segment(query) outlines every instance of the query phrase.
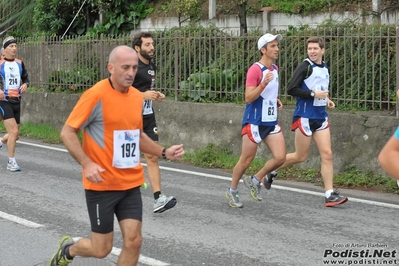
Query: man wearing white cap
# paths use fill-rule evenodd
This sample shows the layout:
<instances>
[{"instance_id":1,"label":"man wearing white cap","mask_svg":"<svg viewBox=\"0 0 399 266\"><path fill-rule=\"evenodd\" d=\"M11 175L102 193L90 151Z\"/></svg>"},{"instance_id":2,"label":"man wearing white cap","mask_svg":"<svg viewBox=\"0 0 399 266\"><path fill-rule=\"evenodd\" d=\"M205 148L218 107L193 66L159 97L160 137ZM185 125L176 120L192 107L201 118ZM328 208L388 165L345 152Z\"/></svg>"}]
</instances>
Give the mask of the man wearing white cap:
<instances>
[{"instance_id":1,"label":"man wearing white cap","mask_svg":"<svg viewBox=\"0 0 399 266\"><path fill-rule=\"evenodd\" d=\"M277 169L281 169L305 161L308 155L312 138L315 141L321 157L321 177L322 175L325 191L325 207L332 207L347 202L348 198L341 195L333 189L333 169L331 139L328 117L326 107L331 109L335 108L335 104L328 98L329 80L329 73L327 65L322 59L325 51L325 43L323 38L317 37L310 37L307 41L307 46L308 58L301 62L295 70L288 86L287 94L297 97L296 106L293 116L293 122L290 129L295 132L295 152L287 154L285 163ZM278 172L273 172L266 175L264 179L264 185L269 190L272 182Z\"/></svg>"},{"instance_id":2,"label":"man wearing white cap","mask_svg":"<svg viewBox=\"0 0 399 266\"><path fill-rule=\"evenodd\" d=\"M244 178L244 185L250 189L250 193L253 199L257 201L261 200L260 192L261 186L261 180L265 175L283 164L285 160L286 152L285 141L277 117L277 111L282 109L282 104L278 98L279 83L278 74L278 67L274 64L279 55L279 42L283 37L280 35L273 35L268 33L259 38L258 43L258 49L261 55L261 59L250 67L247 73L245 95L246 106L242 122L242 128L241 132L242 140L242 149L240 158L233 170L231 185L225 193L231 207L242 208L243 206L239 199L238 184L245 171L255 157L258 145L263 141L268 146L271 151L273 158L267 161L262 169L253 176Z\"/></svg>"}]
</instances>

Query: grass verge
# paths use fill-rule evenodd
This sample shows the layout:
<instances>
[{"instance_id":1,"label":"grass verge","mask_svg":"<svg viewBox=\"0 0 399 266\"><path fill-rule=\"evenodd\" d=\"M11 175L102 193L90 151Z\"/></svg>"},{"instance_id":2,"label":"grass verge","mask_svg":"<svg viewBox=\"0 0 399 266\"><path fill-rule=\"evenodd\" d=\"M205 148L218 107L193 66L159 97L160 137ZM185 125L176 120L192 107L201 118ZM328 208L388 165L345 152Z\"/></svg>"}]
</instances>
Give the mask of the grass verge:
<instances>
[{"instance_id":1,"label":"grass verge","mask_svg":"<svg viewBox=\"0 0 399 266\"><path fill-rule=\"evenodd\" d=\"M395 180L389 177L379 174L374 174L371 170L361 171L352 164L347 166L344 172L339 173L334 176L334 185L338 188L349 188L363 190L386 192L395 193L399 194L398 186ZM198 166L204 168L213 168L231 173L240 156L233 155L232 151L222 146L211 143L204 148L192 153L186 153L181 162L187 164ZM20 125L20 135L35 139L39 139L46 143L57 144L61 144L60 131L53 127L48 125L40 124L25 123ZM292 180L300 182L308 182L320 186L324 184L319 170L312 168L304 169L298 166L293 166L279 171L278 179L288 180ZM247 175L255 173L262 168L267 158L255 158L246 171ZM5 132L4 124L0 122L0 132ZM81 134L78 135L81 139Z\"/></svg>"},{"instance_id":2,"label":"grass verge","mask_svg":"<svg viewBox=\"0 0 399 266\"><path fill-rule=\"evenodd\" d=\"M363 172L358 169L352 164L347 166L344 172L339 173L334 176L334 186L337 188L348 188L362 190L386 192L390 192L399 194L398 186L395 180L387 176L379 174L374 174L370 169ZM216 168L227 172L231 172L239 158L239 156L234 156L231 151L221 146L213 144L209 144L204 148L192 153L186 154L183 158L181 162L207 168ZM279 171L278 179L312 183L318 186L323 186L323 181L321 175L320 170L312 168L308 168L304 169L299 166L292 166ZM247 174L253 174L260 170L266 161L266 158L255 158L246 171Z\"/></svg>"},{"instance_id":3,"label":"grass verge","mask_svg":"<svg viewBox=\"0 0 399 266\"><path fill-rule=\"evenodd\" d=\"M60 135L60 130L56 129L56 128L49 125L41 124L35 124L31 123L27 122L29 123L20 124L20 136L30 137L29 138L42 140L43 142L53 144L62 144L62 141ZM0 132L4 133L7 131L6 130L3 123L0 123ZM82 139L82 135L79 131L78 135L80 139Z\"/></svg>"}]
</instances>

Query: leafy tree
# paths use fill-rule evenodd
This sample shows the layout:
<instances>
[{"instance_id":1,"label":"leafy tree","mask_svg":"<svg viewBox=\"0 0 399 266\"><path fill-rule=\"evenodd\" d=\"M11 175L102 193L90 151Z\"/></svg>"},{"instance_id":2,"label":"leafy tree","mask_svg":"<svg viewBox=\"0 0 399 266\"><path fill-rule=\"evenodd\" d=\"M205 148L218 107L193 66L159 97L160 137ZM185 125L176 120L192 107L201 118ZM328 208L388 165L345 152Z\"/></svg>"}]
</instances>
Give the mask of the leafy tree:
<instances>
[{"instance_id":1,"label":"leafy tree","mask_svg":"<svg viewBox=\"0 0 399 266\"><path fill-rule=\"evenodd\" d=\"M192 21L196 21L200 19L201 17L201 10L199 0L181 0L176 2L175 1L175 6L176 10L179 15L180 16L187 17Z\"/></svg>"},{"instance_id":2,"label":"leafy tree","mask_svg":"<svg viewBox=\"0 0 399 266\"><path fill-rule=\"evenodd\" d=\"M152 8L147 8L146 0L128 1L130 0L66 0L62 1L56 0L36 0L35 10L33 18L34 23L38 30L48 35L62 35L67 31L68 35L82 34L86 32L90 29L89 34L95 34L102 33L115 35L130 32L139 23L140 19L145 18L148 14L152 12ZM68 26L73 21L71 27ZM83 10L80 9L83 4Z\"/></svg>"},{"instance_id":3,"label":"leafy tree","mask_svg":"<svg viewBox=\"0 0 399 266\"><path fill-rule=\"evenodd\" d=\"M16 37L24 37L30 32L34 29L32 22L32 15L34 12L35 0L19 0L15 1L0 1L0 36L7 34L8 36L12 29L12 35Z\"/></svg>"},{"instance_id":4,"label":"leafy tree","mask_svg":"<svg viewBox=\"0 0 399 266\"><path fill-rule=\"evenodd\" d=\"M146 17L153 9L147 7L146 0L138 0L133 2L126 0L121 0L113 1L109 0L108 2L104 1L102 8L106 8L104 21L98 25L97 30L98 28L103 29L98 32L111 34L116 35L122 33L127 33L134 29L136 25L138 25L140 20Z\"/></svg>"},{"instance_id":5,"label":"leafy tree","mask_svg":"<svg viewBox=\"0 0 399 266\"><path fill-rule=\"evenodd\" d=\"M65 20L69 17L71 13L69 7L64 5L61 1L55 0L48 1L44 0L37 0L35 5L34 12L33 20L34 24L40 32L44 32L55 35L62 35L62 28L65 23Z\"/></svg>"}]
</instances>

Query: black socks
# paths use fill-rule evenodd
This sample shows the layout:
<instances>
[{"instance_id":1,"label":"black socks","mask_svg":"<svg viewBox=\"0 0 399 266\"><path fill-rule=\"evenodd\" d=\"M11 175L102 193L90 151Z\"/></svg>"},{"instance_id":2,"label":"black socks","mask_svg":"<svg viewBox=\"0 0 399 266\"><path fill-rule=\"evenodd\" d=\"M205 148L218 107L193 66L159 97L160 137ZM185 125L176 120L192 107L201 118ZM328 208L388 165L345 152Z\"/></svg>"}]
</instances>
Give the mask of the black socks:
<instances>
[{"instance_id":1,"label":"black socks","mask_svg":"<svg viewBox=\"0 0 399 266\"><path fill-rule=\"evenodd\" d=\"M161 193L161 191L158 191L154 193L154 198L156 201L159 197Z\"/></svg>"},{"instance_id":2,"label":"black socks","mask_svg":"<svg viewBox=\"0 0 399 266\"><path fill-rule=\"evenodd\" d=\"M70 255L69 250L70 246L72 246L72 244L67 246L66 246L64 250L64 254L67 259L69 260L73 260L73 257Z\"/></svg>"}]
</instances>

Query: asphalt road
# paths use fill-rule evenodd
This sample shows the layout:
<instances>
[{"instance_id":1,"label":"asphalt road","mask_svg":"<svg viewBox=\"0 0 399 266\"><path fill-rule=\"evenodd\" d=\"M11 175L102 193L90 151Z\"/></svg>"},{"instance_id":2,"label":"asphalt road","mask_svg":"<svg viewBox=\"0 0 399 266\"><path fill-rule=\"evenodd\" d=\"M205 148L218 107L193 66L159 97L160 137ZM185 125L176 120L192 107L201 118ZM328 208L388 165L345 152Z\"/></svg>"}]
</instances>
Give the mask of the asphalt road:
<instances>
[{"instance_id":1,"label":"asphalt road","mask_svg":"<svg viewBox=\"0 0 399 266\"><path fill-rule=\"evenodd\" d=\"M304 265L308 266L331 265L333 260L341 260L334 264L351 265L399 265L398 217L399 195L346 190L340 192L350 197L349 203L333 208L325 208L323 190L313 185L276 180L271 191L262 190L263 201L257 202L252 200L244 185L240 183L241 201L245 204L243 209L230 208L225 197L225 192L229 186L229 175L225 173L162 161L163 192L168 195L174 195L178 201L176 207L161 214L152 213L153 198L150 188L142 191L144 204L143 243L139 265L165 266L170 265L177 266L228 265L235 266L258 265L279 266ZM45 265L55 250L59 238L66 234L76 237L88 237L90 231L83 190L81 185L80 168L62 146L42 144L36 141L24 139L17 144L16 158L23 171L14 174L6 170L7 151L5 146L0 152L0 256L0 266L22 266ZM119 227L115 222L116 231L113 252L104 261L76 258L72 265L115 265L122 243ZM31 146L33 142L40 146Z\"/></svg>"}]
</instances>

